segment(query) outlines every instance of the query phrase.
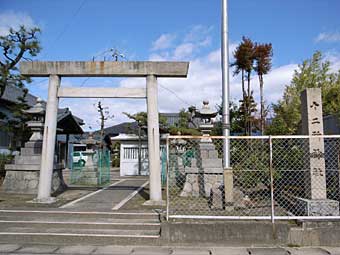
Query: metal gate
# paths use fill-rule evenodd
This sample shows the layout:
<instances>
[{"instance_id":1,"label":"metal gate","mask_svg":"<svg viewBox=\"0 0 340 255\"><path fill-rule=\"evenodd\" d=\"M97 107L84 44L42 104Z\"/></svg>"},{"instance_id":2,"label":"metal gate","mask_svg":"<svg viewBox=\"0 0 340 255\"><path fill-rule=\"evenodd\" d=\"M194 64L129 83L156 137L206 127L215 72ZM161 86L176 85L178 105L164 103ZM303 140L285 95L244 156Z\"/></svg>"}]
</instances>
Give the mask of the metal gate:
<instances>
[{"instance_id":1,"label":"metal gate","mask_svg":"<svg viewBox=\"0 0 340 255\"><path fill-rule=\"evenodd\" d=\"M71 168L70 183L72 184L97 186L98 185L103 185L110 182L110 152L107 150L97 150L95 151L78 151L74 152L71 161Z\"/></svg>"}]
</instances>

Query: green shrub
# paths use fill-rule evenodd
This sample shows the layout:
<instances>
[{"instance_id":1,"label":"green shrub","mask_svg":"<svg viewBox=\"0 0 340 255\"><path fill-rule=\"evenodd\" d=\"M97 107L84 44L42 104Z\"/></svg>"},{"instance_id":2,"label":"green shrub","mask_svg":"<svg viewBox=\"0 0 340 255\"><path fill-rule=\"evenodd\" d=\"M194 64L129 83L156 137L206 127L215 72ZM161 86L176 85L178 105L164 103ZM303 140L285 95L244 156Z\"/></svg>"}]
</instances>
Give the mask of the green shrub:
<instances>
[{"instance_id":1,"label":"green shrub","mask_svg":"<svg viewBox=\"0 0 340 255\"><path fill-rule=\"evenodd\" d=\"M0 154L0 177L4 177L6 172L5 170L5 166L6 164L10 164L12 161L14 157L12 155L4 154Z\"/></svg>"}]
</instances>

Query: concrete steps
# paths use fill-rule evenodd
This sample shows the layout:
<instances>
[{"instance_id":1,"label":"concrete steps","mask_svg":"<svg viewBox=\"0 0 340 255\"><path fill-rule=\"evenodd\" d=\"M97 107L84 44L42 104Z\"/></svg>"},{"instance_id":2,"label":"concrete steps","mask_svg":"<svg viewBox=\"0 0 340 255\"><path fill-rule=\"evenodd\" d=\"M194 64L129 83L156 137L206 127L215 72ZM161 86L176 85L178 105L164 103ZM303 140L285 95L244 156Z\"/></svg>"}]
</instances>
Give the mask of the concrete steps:
<instances>
[{"instance_id":1,"label":"concrete steps","mask_svg":"<svg viewBox=\"0 0 340 255\"><path fill-rule=\"evenodd\" d=\"M52 241L57 244L131 244L148 244L151 242L158 242L160 235L160 223L158 214L154 213L127 213L93 212L55 211L32 211L10 210L0 210L0 243L37 243L42 244L51 242Z\"/></svg>"}]
</instances>

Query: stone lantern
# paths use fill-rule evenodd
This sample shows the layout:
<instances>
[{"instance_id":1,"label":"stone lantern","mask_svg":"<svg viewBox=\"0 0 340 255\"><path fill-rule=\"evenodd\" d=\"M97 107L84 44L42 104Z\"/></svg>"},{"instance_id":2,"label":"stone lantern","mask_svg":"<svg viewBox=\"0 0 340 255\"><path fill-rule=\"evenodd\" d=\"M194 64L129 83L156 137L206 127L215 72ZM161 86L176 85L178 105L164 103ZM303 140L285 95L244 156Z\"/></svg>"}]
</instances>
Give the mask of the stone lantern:
<instances>
[{"instance_id":1,"label":"stone lantern","mask_svg":"<svg viewBox=\"0 0 340 255\"><path fill-rule=\"evenodd\" d=\"M27 194L37 194L38 190L41 160L43 136L45 109L41 99L38 99L36 104L29 109L24 111L32 117L32 120L28 121L27 125L33 133L31 136L29 141L25 143L25 146L20 149L20 154L15 156L14 164L9 164L5 165L6 173L5 179L1 188L6 192L10 193ZM52 193L61 191L66 187L62 177L61 167L55 163L53 165L53 172L51 190Z\"/></svg>"},{"instance_id":2,"label":"stone lantern","mask_svg":"<svg viewBox=\"0 0 340 255\"><path fill-rule=\"evenodd\" d=\"M33 133L31 137L30 136L30 141L42 141L43 137L44 121L45 113L45 109L40 98L38 98L37 103L30 109L23 111L31 116L32 116L32 120L31 120L26 123L29 129L30 128L31 129Z\"/></svg>"},{"instance_id":3,"label":"stone lantern","mask_svg":"<svg viewBox=\"0 0 340 255\"><path fill-rule=\"evenodd\" d=\"M209 105L209 101L205 100L204 102L203 100L203 105L201 109L195 111L195 117L197 117L201 119L200 123L199 124L199 128L202 133L203 136L210 136L210 134L214 126L213 125L212 119L216 117L218 113L218 112L211 109ZM211 139L202 139L202 141L211 141Z\"/></svg>"}]
</instances>

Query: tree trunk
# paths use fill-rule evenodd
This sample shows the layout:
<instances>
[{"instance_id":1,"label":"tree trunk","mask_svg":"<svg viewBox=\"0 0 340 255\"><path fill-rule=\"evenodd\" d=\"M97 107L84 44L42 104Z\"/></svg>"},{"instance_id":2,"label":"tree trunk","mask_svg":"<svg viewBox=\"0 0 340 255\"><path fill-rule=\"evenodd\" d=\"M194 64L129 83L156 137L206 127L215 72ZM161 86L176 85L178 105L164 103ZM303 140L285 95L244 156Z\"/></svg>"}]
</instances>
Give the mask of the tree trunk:
<instances>
[{"instance_id":1,"label":"tree trunk","mask_svg":"<svg viewBox=\"0 0 340 255\"><path fill-rule=\"evenodd\" d=\"M249 72L247 72L247 89L248 91L247 102L248 122L248 135L252 136L252 131L251 114L251 92L250 81L250 77L251 73Z\"/></svg>"},{"instance_id":2,"label":"tree trunk","mask_svg":"<svg viewBox=\"0 0 340 255\"><path fill-rule=\"evenodd\" d=\"M261 107L260 111L261 121L261 135L265 134L264 133L264 126L265 122L264 117L264 105L263 88L263 78L262 74L259 74L260 93L260 101Z\"/></svg>"},{"instance_id":3,"label":"tree trunk","mask_svg":"<svg viewBox=\"0 0 340 255\"><path fill-rule=\"evenodd\" d=\"M243 101L245 98L245 94L244 79L244 71L243 68L241 73L242 77L242 89Z\"/></svg>"},{"instance_id":4,"label":"tree trunk","mask_svg":"<svg viewBox=\"0 0 340 255\"><path fill-rule=\"evenodd\" d=\"M245 89L244 83L245 81L244 75L244 71L243 68L241 72L242 88L243 101L244 109L244 134L247 135L247 122L248 124L247 119L247 101Z\"/></svg>"}]
</instances>

